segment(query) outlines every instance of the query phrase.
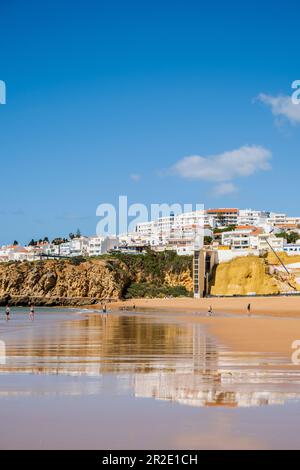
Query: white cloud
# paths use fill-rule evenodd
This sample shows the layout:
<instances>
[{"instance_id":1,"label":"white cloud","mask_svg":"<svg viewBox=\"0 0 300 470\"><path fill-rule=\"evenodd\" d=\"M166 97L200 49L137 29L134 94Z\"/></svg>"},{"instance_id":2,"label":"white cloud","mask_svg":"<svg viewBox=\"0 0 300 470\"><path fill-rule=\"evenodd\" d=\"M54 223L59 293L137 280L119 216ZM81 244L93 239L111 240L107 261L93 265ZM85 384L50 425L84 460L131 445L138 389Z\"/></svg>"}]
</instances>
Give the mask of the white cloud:
<instances>
[{"instance_id":1,"label":"white cloud","mask_svg":"<svg viewBox=\"0 0 300 470\"><path fill-rule=\"evenodd\" d=\"M141 177L141 175L137 174L130 174L130 179L136 182L140 181Z\"/></svg>"},{"instance_id":2,"label":"white cloud","mask_svg":"<svg viewBox=\"0 0 300 470\"><path fill-rule=\"evenodd\" d=\"M277 96L273 96L262 93L258 95L257 100L270 107L273 115L279 117L284 117L293 124L297 124L300 123L300 104L293 103L291 96L287 96L281 95Z\"/></svg>"},{"instance_id":3,"label":"white cloud","mask_svg":"<svg viewBox=\"0 0 300 470\"><path fill-rule=\"evenodd\" d=\"M217 196L224 196L230 194L231 194L237 191L237 187L232 183L222 183L214 187L214 194Z\"/></svg>"},{"instance_id":4,"label":"white cloud","mask_svg":"<svg viewBox=\"0 0 300 470\"><path fill-rule=\"evenodd\" d=\"M271 169L270 161L271 157L271 152L262 146L244 146L238 149L220 154L206 157L200 156L188 156L177 162L171 169L172 173L178 175L183 178L223 183L231 181L239 177L248 177L259 171L267 171ZM227 186L227 193L231 187Z\"/></svg>"}]
</instances>

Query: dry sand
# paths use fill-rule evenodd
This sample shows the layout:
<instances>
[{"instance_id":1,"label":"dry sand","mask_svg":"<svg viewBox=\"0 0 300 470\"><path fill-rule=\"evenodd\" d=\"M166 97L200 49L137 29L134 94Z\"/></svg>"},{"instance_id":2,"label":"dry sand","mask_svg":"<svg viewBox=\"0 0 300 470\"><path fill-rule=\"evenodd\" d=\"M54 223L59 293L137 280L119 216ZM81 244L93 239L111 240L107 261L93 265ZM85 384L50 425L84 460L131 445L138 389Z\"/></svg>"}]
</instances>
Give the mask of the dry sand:
<instances>
[{"instance_id":1,"label":"dry sand","mask_svg":"<svg viewBox=\"0 0 300 470\"><path fill-rule=\"evenodd\" d=\"M247 307L250 302L251 306L251 313L257 315L266 315L282 317L291 317L300 318L300 295L293 297L251 297L237 298L207 298L203 299L185 298L159 299L135 299L131 300L114 302L108 305L110 309L118 309L123 307L130 308L134 305L139 309L146 310L152 310L182 312L207 312L211 305L215 313L245 314L247 317Z\"/></svg>"},{"instance_id":2,"label":"dry sand","mask_svg":"<svg viewBox=\"0 0 300 470\"><path fill-rule=\"evenodd\" d=\"M300 297L280 297L272 298L257 297L253 298L222 298L200 299L187 298L169 299L138 299L122 302L116 302L109 305L109 309L118 309L124 307L130 309L134 304L137 310L154 311L161 311L167 314L178 313L184 313L178 317L185 321L199 322L208 326L209 330L224 344L233 349L246 352L263 352L276 353L290 358L293 352L292 343L300 338ZM197 313L206 313L211 305L215 314L225 313L234 315L229 317L223 316L209 317L190 315ZM247 314L247 306L251 302L251 317Z\"/></svg>"}]
</instances>

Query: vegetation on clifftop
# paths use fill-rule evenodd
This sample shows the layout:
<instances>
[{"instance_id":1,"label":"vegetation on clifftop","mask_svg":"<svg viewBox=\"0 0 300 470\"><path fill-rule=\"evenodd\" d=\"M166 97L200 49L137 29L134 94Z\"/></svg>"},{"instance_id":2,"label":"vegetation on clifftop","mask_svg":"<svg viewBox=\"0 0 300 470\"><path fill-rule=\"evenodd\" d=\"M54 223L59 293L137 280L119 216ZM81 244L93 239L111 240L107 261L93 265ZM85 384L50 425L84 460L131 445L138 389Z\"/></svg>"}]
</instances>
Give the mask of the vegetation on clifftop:
<instances>
[{"instance_id":1,"label":"vegetation on clifftop","mask_svg":"<svg viewBox=\"0 0 300 470\"><path fill-rule=\"evenodd\" d=\"M157 253L149 252L144 255L128 255L120 254L108 255L92 258L78 258L55 260L44 260L32 262L16 262L0 264L0 303L10 302L19 305L25 305L32 302L38 305L80 305L94 303L105 300L117 300L121 298L131 298L137 296L169 296L188 295L192 290L192 257L180 257L174 252Z\"/></svg>"},{"instance_id":2,"label":"vegetation on clifftop","mask_svg":"<svg viewBox=\"0 0 300 470\"><path fill-rule=\"evenodd\" d=\"M132 283L127 289L125 296L126 299L139 298L145 298L143 297L152 298L179 297L181 296L183 297L192 296L192 293L187 290L184 286L160 286L144 282L145 283L139 282L141 283Z\"/></svg>"}]
</instances>

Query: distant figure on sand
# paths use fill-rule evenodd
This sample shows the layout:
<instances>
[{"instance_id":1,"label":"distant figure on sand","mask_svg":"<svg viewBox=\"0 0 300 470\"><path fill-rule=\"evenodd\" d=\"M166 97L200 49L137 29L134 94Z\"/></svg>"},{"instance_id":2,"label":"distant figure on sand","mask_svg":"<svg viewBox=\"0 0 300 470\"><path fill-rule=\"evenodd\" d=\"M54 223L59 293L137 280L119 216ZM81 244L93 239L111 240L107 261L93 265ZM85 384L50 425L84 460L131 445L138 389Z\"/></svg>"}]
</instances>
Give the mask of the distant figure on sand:
<instances>
[{"instance_id":1,"label":"distant figure on sand","mask_svg":"<svg viewBox=\"0 0 300 470\"><path fill-rule=\"evenodd\" d=\"M251 313L251 304L249 303L247 307L248 315L252 314Z\"/></svg>"},{"instance_id":2,"label":"distant figure on sand","mask_svg":"<svg viewBox=\"0 0 300 470\"><path fill-rule=\"evenodd\" d=\"M33 321L34 319L35 309L34 311L34 307L33 304L30 308L29 317L29 319Z\"/></svg>"},{"instance_id":3,"label":"distant figure on sand","mask_svg":"<svg viewBox=\"0 0 300 470\"><path fill-rule=\"evenodd\" d=\"M107 311L107 309L105 303L102 307L102 313L106 313Z\"/></svg>"},{"instance_id":4,"label":"distant figure on sand","mask_svg":"<svg viewBox=\"0 0 300 470\"><path fill-rule=\"evenodd\" d=\"M208 311L208 315L210 316L213 315L213 310L211 305Z\"/></svg>"},{"instance_id":5,"label":"distant figure on sand","mask_svg":"<svg viewBox=\"0 0 300 470\"><path fill-rule=\"evenodd\" d=\"M7 322L10 318L10 308L8 304L6 307L6 320Z\"/></svg>"}]
</instances>

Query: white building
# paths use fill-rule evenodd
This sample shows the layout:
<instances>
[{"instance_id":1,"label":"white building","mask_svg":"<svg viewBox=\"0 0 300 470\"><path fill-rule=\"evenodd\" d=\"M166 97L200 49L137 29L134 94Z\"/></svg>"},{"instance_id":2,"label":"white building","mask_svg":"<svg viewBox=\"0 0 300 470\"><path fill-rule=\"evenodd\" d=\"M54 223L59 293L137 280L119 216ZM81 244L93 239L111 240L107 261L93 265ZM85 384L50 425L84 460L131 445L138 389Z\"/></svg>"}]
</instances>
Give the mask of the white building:
<instances>
[{"instance_id":1,"label":"white building","mask_svg":"<svg viewBox=\"0 0 300 470\"><path fill-rule=\"evenodd\" d=\"M43 254L50 256L56 256L60 255L60 253L61 245L56 245L52 244L48 243L50 244L45 245L43 249Z\"/></svg>"},{"instance_id":2,"label":"white building","mask_svg":"<svg viewBox=\"0 0 300 470\"><path fill-rule=\"evenodd\" d=\"M235 231L226 232L222 233L222 245L230 247L233 250L239 250L246 249L263 251L264 250L269 251L272 249L275 251L283 251L286 241L285 239L276 237L273 233L262 233L262 229L259 229L255 227L249 227L246 226L237 228Z\"/></svg>"},{"instance_id":3,"label":"white building","mask_svg":"<svg viewBox=\"0 0 300 470\"><path fill-rule=\"evenodd\" d=\"M287 215L284 213L279 213L271 212L269 218L268 222L272 225L276 225L285 224L287 220Z\"/></svg>"},{"instance_id":4,"label":"white building","mask_svg":"<svg viewBox=\"0 0 300 470\"><path fill-rule=\"evenodd\" d=\"M137 224L135 234L129 234L133 244L142 244L150 246L154 249L158 250L169 249L174 249L180 254L189 254L193 252L196 238L206 236L212 236L212 231L205 225L208 219L204 210L202 211L196 211L174 215L171 212L170 216L160 218L154 221Z\"/></svg>"},{"instance_id":5,"label":"white building","mask_svg":"<svg viewBox=\"0 0 300 470\"><path fill-rule=\"evenodd\" d=\"M89 239L86 237L78 237L80 238L75 238L70 241L70 255L71 257L82 256L87 256L88 254L88 247Z\"/></svg>"},{"instance_id":6,"label":"white building","mask_svg":"<svg viewBox=\"0 0 300 470\"><path fill-rule=\"evenodd\" d=\"M119 239L115 236L110 236L106 237L90 237L88 240L88 246L87 250L88 256L100 256L100 255L108 253L110 250L118 248L119 244Z\"/></svg>"},{"instance_id":7,"label":"white building","mask_svg":"<svg viewBox=\"0 0 300 470\"><path fill-rule=\"evenodd\" d=\"M287 242L285 239L277 237L276 236L272 234L267 234L266 233L258 235L257 245L257 249L261 251L261 250L265 250L270 251L270 244L274 251L276 251L280 252L284 251L284 246L285 246Z\"/></svg>"},{"instance_id":8,"label":"white building","mask_svg":"<svg viewBox=\"0 0 300 470\"><path fill-rule=\"evenodd\" d=\"M8 256L10 261L23 261L28 259L28 250L25 248L21 246L16 246L14 247L8 251Z\"/></svg>"},{"instance_id":9,"label":"white building","mask_svg":"<svg viewBox=\"0 0 300 470\"><path fill-rule=\"evenodd\" d=\"M222 245L230 247L232 250L249 249L251 245L251 235L253 232L253 227L247 227L249 228L245 228L233 231L227 232L222 233Z\"/></svg>"},{"instance_id":10,"label":"white building","mask_svg":"<svg viewBox=\"0 0 300 470\"><path fill-rule=\"evenodd\" d=\"M238 223L239 209L235 208L220 208L218 209L208 209L206 212L207 217L214 220L214 223L216 227L223 227L234 226L238 225Z\"/></svg>"},{"instance_id":11,"label":"white building","mask_svg":"<svg viewBox=\"0 0 300 470\"><path fill-rule=\"evenodd\" d=\"M239 210L238 219L238 225L246 226L248 226L246 225L259 227L267 223L270 214L269 212L253 210L251 209L241 209L243 210Z\"/></svg>"},{"instance_id":12,"label":"white building","mask_svg":"<svg viewBox=\"0 0 300 470\"><path fill-rule=\"evenodd\" d=\"M300 243L295 243L297 244L285 244L283 248L283 251L287 253L289 255L300 255Z\"/></svg>"}]
</instances>

